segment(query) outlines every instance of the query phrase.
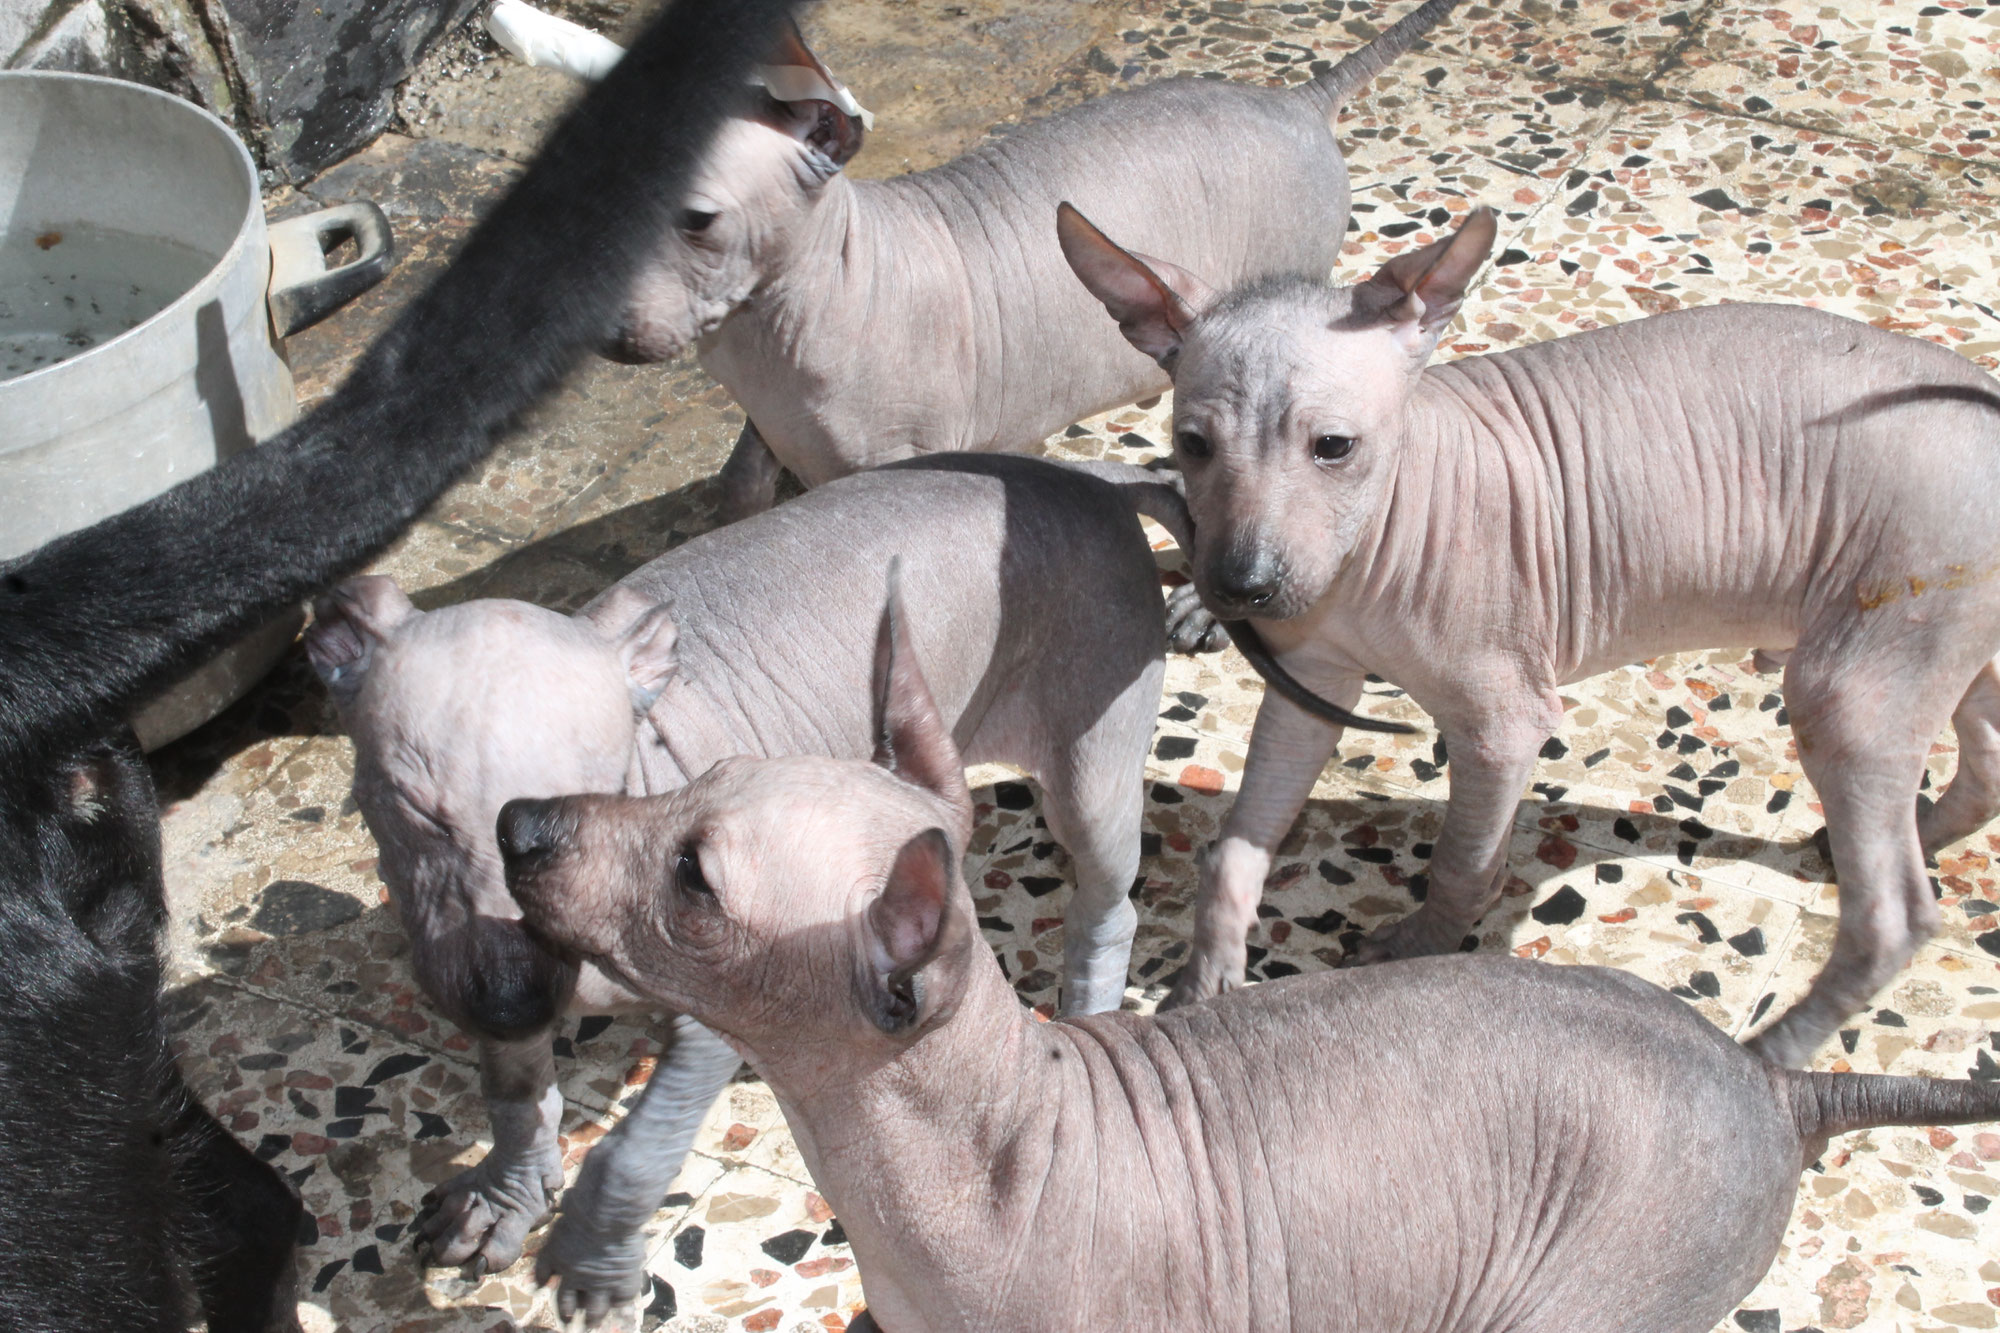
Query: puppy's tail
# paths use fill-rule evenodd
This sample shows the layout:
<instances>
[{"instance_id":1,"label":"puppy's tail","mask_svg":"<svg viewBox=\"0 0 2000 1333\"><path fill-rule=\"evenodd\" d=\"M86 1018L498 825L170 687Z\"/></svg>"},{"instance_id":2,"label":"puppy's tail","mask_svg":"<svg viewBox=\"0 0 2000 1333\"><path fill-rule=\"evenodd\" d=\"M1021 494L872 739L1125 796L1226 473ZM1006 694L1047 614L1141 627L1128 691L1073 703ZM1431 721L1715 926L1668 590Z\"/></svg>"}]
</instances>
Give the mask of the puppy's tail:
<instances>
[{"instance_id":1,"label":"puppy's tail","mask_svg":"<svg viewBox=\"0 0 2000 1333\"><path fill-rule=\"evenodd\" d=\"M1407 14L1363 47L1350 53L1326 73L1299 87L1300 93L1318 102L1331 127L1341 107L1355 91L1375 77L1381 70L1411 48L1451 13L1460 0L1426 0L1418 8Z\"/></svg>"},{"instance_id":2,"label":"puppy's tail","mask_svg":"<svg viewBox=\"0 0 2000 1333\"><path fill-rule=\"evenodd\" d=\"M1182 474L1168 466L1150 467L1103 460L1062 460L1052 460L1071 470L1087 473L1116 487L1134 511L1162 525L1184 553L1192 555L1192 521L1186 504Z\"/></svg>"},{"instance_id":3,"label":"puppy's tail","mask_svg":"<svg viewBox=\"0 0 2000 1333\"><path fill-rule=\"evenodd\" d=\"M1818 1149L1829 1136L1877 1126L1924 1126L2000 1122L2000 1083L1939 1078L1779 1070L1803 1140Z\"/></svg>"}]
</instances>

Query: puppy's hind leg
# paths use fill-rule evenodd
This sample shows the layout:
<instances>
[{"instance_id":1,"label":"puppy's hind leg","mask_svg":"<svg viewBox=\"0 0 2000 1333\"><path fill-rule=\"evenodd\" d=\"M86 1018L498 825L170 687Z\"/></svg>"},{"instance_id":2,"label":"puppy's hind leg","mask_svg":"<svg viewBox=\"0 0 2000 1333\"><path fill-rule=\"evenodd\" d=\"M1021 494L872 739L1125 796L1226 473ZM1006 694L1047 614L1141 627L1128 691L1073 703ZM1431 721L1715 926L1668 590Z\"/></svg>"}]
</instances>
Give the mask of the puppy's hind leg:
<instances>
[{"instance_id":1,"label":"puppy's hind leg","mask_svg":"<svg viewBox=\"0 0 2000 1333\"><path fill-rule=\"evenodd\" d=\"M1138 875L1144 799L1144 768L1161 690L1163 664L1157 661L1141 673L1087 731L1072 743L1043 777L1045 815L1051 831L1071 856L1075 885L1064 920L1065 966L1061 1011L1068 1016L1116 1010L1123 1000L1138 915L1129 895Z\"/></svg>"},{"instance_id":2,"label":"puppy's hind leg","mask_svg":"<svg viewBox=\"0 0 2000 1333\"><path fill-rule=\"evenodd\" d=\"M1801 650L1786 668L1785 695L1802 766L1821 797L1839 888L1840 917L1833 953L1804 998L1746 1044L1772 1062L1798 1068L1848 1018L1896 975L1937 927L1938 915L1918 838L1915 797L1930 739L1943 723L1943 703L1953 695L1938 669L1925 670L1910 661L1871 660L1865 673L1851 661L1830 662Z\"/></svg>"},{"instance_id":3,"label":"puppy's hind leg","mask_svg":"<svg viewBox=\"0 0 2000 1333\"><path fill-rule=\"evenodd\" d=\"M783 466L760 436L754 424L746 421L738 440L718 476L722 494L718 515L727 524L768 510L774 505Z\"/></svg>"},{"instance_id":4,"label":"puppy's hind leg","mask_svg":"<svg viewBox=\"0 0 2000 1333\"><path fill-rule=\"evenodd\" d=\"M2000 663L1988 662L1978 673L1961 698L1952 717L1959 750L1958 766L1948 787L1934 805L1918 814L1918 834L1926 856L1971 834L2000 815Z\"/></svg>"}]
</instances>

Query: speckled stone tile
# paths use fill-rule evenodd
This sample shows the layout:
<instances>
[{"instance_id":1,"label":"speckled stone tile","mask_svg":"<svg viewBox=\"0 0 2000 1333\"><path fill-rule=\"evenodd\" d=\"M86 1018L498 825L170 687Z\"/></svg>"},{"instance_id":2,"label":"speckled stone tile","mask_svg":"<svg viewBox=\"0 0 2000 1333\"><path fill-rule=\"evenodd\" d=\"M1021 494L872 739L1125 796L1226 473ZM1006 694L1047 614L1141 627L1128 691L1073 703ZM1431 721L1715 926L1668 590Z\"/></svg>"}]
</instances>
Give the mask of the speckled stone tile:
<instances>
[{"instance_id":1,"label":"speckled stone tile","mask_svg":"<svg viewBox=\"0 0 2000 1333\"><path fill-rule=\"evenodd\" d=\"M1480 202L1503 212L1498 255L1441 353L1448 358L1519 345L1682 306L1728 300L1803 301L1940 342L1992 369L2000 366L2000 179L1990 147L2000 7L1907 0L1515 0L1470 4L1349 104L1338 128L1356 188L1341 277L1437 238ZM297 650L263 688L161 758L176 1020L190 1081L240 1136L298 1182L315 1220L302 1260L306 1328L374 1333L556 1328L554 1305L523 1264L475 1282L414 1267L404 1232L423 1191L479 1156L487 1142L471 1043L423 1002L347 786L352 755ZM1479 950L1620 967L1660 983L1735 1036L1753 1031L1806 986L1829 949L1838 908L1815 795L1797 767L1779 677L1757 674L1745 644L1663 657L1574 684L1514 823L1505 896L1473 933ZM727 395L685 361L648 370L588 364L378 563L428 606L496 594L572 609L623 573L715 524L711 481L742 423ZM1785 1245L1765 1282L1716 1333L2000 1328L2000 1126L1849 1134L1805 1173ZM901 8L826 27L831 44L935 22L939 38L903 66L888 45L869 71L879 109L941 108L941 125L879 142L917 158L959 143L980 95L1003 125L1122 85L1177 74L1296 84L1368 39L1407 4L1139 0L1003 31L977 6L923 18ZM718 1101L650 1231L652 1286L621 1318L625 1327L679 1332L841 1330L860 1306L859 1275L767 1089L746 1074ZM1359 933L1415 908L1449 788L1448 758L1423 713L1390 683L1370 682L1363 711L1416 723L1417 735L1351 737L1280 850L1250 946L1253 979L1332 967ZM471 57L406 100L407 125L285 205L377 197L395 218L405 258L391 282L292 342L303 398L328 392L372 333L443 263L568 95L560 79ZM1151 757L1130 1007L1149 1010L1185 957L1198 849L1215 835L1238 785L1261 684L1235 652L1170 660ZM1917 961L1819 1057L1819 1067L2000 1078L2000 829L1944 850L1934 870L1944 926ZM1057 999L1070 864L1046 830L1033 784L992 768L976 775L976 828L965 869L986 937L1024 1002L1050 1015ZM659 1025L636 1018L566 1020L557 1045L569 1169L634 1100L662 1046ZM1171 399L1082 421L1049 443L1055 453L1145 462L1169 436ZM1055 70L1039 93L1014 70L1005 97L937 79L951 52L1019 48ZM1948 782L1957 755L1949 732L1932 748L1929 789ZM572 17L622 24L630 6L570 7ZM1164 581L1184 578L1178 555L1155 529Z\"/></svg>"},{"instance_id":2,"label":"speckled stone tile","mask_svg":"<svg viewBox=\"0 0 2000 1333\"><path fill-rule=\"evenodd\" d=\"M1982 4L1919 4L1909 0L1844 0L1837 4L1765 5L1738 1L1706 7L1700 39L1660 81L1661 89L1728 111L1969 161L1990 155L1994 100L2000 97L2000 13Z\"/></svg>"}]
</instances>

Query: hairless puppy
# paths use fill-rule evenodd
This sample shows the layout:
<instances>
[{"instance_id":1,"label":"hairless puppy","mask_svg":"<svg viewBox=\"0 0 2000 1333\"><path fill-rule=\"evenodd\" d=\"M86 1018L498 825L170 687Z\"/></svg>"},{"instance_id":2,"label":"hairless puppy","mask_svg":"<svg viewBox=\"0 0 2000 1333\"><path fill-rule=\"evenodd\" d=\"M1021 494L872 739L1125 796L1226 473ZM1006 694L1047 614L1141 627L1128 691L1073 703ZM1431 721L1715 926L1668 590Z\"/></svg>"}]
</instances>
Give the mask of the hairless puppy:
<instances>
[{"instance_id":1,"label":"hairless puppy","mask_svg":"<svg viewBox=\"0 0 2000 1333\"><path fill-rule=\"evenodd\" d=\"M1451 238L1395 258L1357 287L1293 278L1216 294L1187 272L1122 251L1071 210L1058 223L1071 264L1134 341L1175 378L1175 446L1195 523L1194 584L1212 611L1249 616L1285 668L1328 699L1351 709L1368 671L1394 681L1437 720L1450 752L1451 790L1423 907L1365 943L1361 960L1448 952L1498 897L1510 824L1543 742L1561 719L1560 684L1664 652L1750 642L1783 667L1786 701L1803 768L1823 800L1842 916L1832 956L1806 996L1750 1043L1779 1064L1798 1064L1902 967L1938 922L1924 857L2000 814L2000 532L1986 506L2000 485L2000 394L1980 369L1940 347L1799 306L1735 305L1688 310L1429 369L1424 366L1496 237L1493 214L1480 209ZM1238 983L1263 875L1342 733L1288 696L1266 696L1254 727L1240 796L1204 863L1193 954L1170 999L1180 1004ZM1930 741L1953 718L1961 767L1942 800L1920 814L1916 798Z\"/></svg>"},{"instance_id":2,"label":"hairless puppy","mask_svg":"<svg viewBox=\"0 0 2000 1333\"><path fill-rule=\"evenodd\" d=\"M636 990L697 1016L742 1051L779 1099L806 1162L852 1244L874 1323L887 1330L1365 1330L1369 1333L1707 1333L1758 1281L1780 1246L1802 1171L1834 1134L1873 1125L1958 1123L2000 1117L2000 1084L1787 1071L1743 1049L1659 988L1616 971L1471 955L1269 982L1156 1018L1114 1013L1040 1024L1021 1006L980 935L959 866L971 813L957 754L892 611L878 658L879 764L812 758L728 761L673 795L513 801L499 815L507 879L533 929Z\"/></svg>"},{"instance_id":3,"label":"hairless puppy","mask_svg":"<svg viewBox=\"0 0 2000 1333\"><path fill-rule=\"evenodd\" d=\"M479 600L420 614L387 578L354 579L321 605L307 645L356 745L355 798L381 848L381 872L409 936L418 982L443 1011L476 1034L495 1146L479 1164L442 1187L416 1231L435 1262L498 1269L513 1263L562 1179L550 1024L558 1014L652 1007L614 977L565 965L522 930L493 839L494 816L507 799L572 791L672 791L726 756L796 753L867 756L874 742L868 695L882 567L899 553L922 608L911 629L933 661L938 703L968 755L1019 765L1041 783L1049 830L1071 854L1076 885L1066 924L1064 1008L1078 1013L1118 1007L1137 918L1127 894L1138 873L1145 758L1161 688L1164 644L1158 574L1132 505L1177 517L1179 496L1142 469L1096 464L1095 475L1036 459L958 456L910 463L845 479L766 515L704 535L640 569L571 618L517 601ZM643 1225L657 1209L706 1111L741 1060L711 1034L685 1018L636 1109L591 1152L537 1265L541 1276L561 1275L561 1308L596 1315L644 1286Z\"/></svg>"},{"instance_id":4,"label":"hairless puppy","mask_svg":"<svg viewBox=\"0 0 2000 1333\"><path fill-rule=\"evenodd\" d=\"M1177 79L1111 95L1019 129L932 170L883 181L850 181L839 170L862 145L862 121L836 80L794 34L766 68L768 86L719 136L681 218L635 286L617 356L663 360L698 339L701 363L744 407L749 421L722 475L726 518L769 507L781 466L810 486L883 461L938 451L1028 451L1069 422L1164 390L1166 378L1123 346L1071 280L1046 225L1057 200L1075 198L1150 249L1189 256L1230 281L1271 272L1329 272L1350 214L1347 173L1330 127L1345 99L1447 16L1458 0L1428 0L1368 45L1298 88L1274 90L1199 79Z\"/></svg>"}]
</instances>

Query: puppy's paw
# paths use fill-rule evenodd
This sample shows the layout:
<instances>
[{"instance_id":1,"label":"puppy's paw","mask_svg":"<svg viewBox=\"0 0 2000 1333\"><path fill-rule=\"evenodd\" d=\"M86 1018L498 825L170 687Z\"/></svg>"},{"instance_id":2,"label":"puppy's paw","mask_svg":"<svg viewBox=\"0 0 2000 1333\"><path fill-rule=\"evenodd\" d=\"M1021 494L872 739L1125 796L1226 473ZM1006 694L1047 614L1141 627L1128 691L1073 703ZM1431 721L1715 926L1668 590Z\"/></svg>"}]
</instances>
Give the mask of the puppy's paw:
<instances>
[{"instance_id":1,"label":"puppy's paw","mask_svg":"<svg viewBox=\"0 0 2000 1333\"><path fill-rule=\"evenodd\" d=\"M1167 631L1170 645L1175 651L1190 654L1218 651L1230 643L1228 633L1214 616L1201 602L1193 583L1178 585L1168 595L1166 605Z\"/></svg>"},{"instance_id":2,"label":"puppy's paw","mask_svg":"<svg viewBox=\"0 0 2000 1333\"><path fill-rule=\"evenodd\" d=\"M427 1194L412 1227L413 1247L420 1262L431 1267L464 1267L472 1278L503 1270L520 1260L526 1236L548 1216L561 1179L559 1164L552 1173L536 1162L496 1163L491 1153L485 1160Z\"/></svg>"},{"instance_id":3,"label":"puppy's paw","mask_svg":"<svg viewBox=\"0 0 2000 1333\"><path fill-rule=\"evenodd\" d=\"M1244 984L1244 974L1240 966L1234 969L1226 968L1203 955L1196 954L1177 976L1169 993L1157 1007L1161 1013L1212 998Z\"/></svg>"},{"instance_id":4,"label":"puppy's paw","mask_svg":"<svg viewBox=\"0 0 2000 1333\"><path fill-rule=\"evenodd\" d=\"M597 1328L612 1308L632 1302L651 1287L646 1267L645 1235L642 1228L599 1228L586 1210L573 1210L567 1202L537 1256L535 1270L538 1285L559 1279L556 1297L559 1314L565 1326L581 1311L586 1328Z\"/></svg>"},{"instance_id":5,"label":"puppy's paw","mask_svg":"<svg viewBox=\"0 0 2000 1333\"><path fill-rule=\"evenodd\" d=\"M1401 920L1384 925L1356 942L1338 964L1342 968L1363 966L1400 959L1439 955L1476 947L1476 937L1469 936L1463 927L1448 923L1424 908Z\"/></svg>"}]
</instances>

